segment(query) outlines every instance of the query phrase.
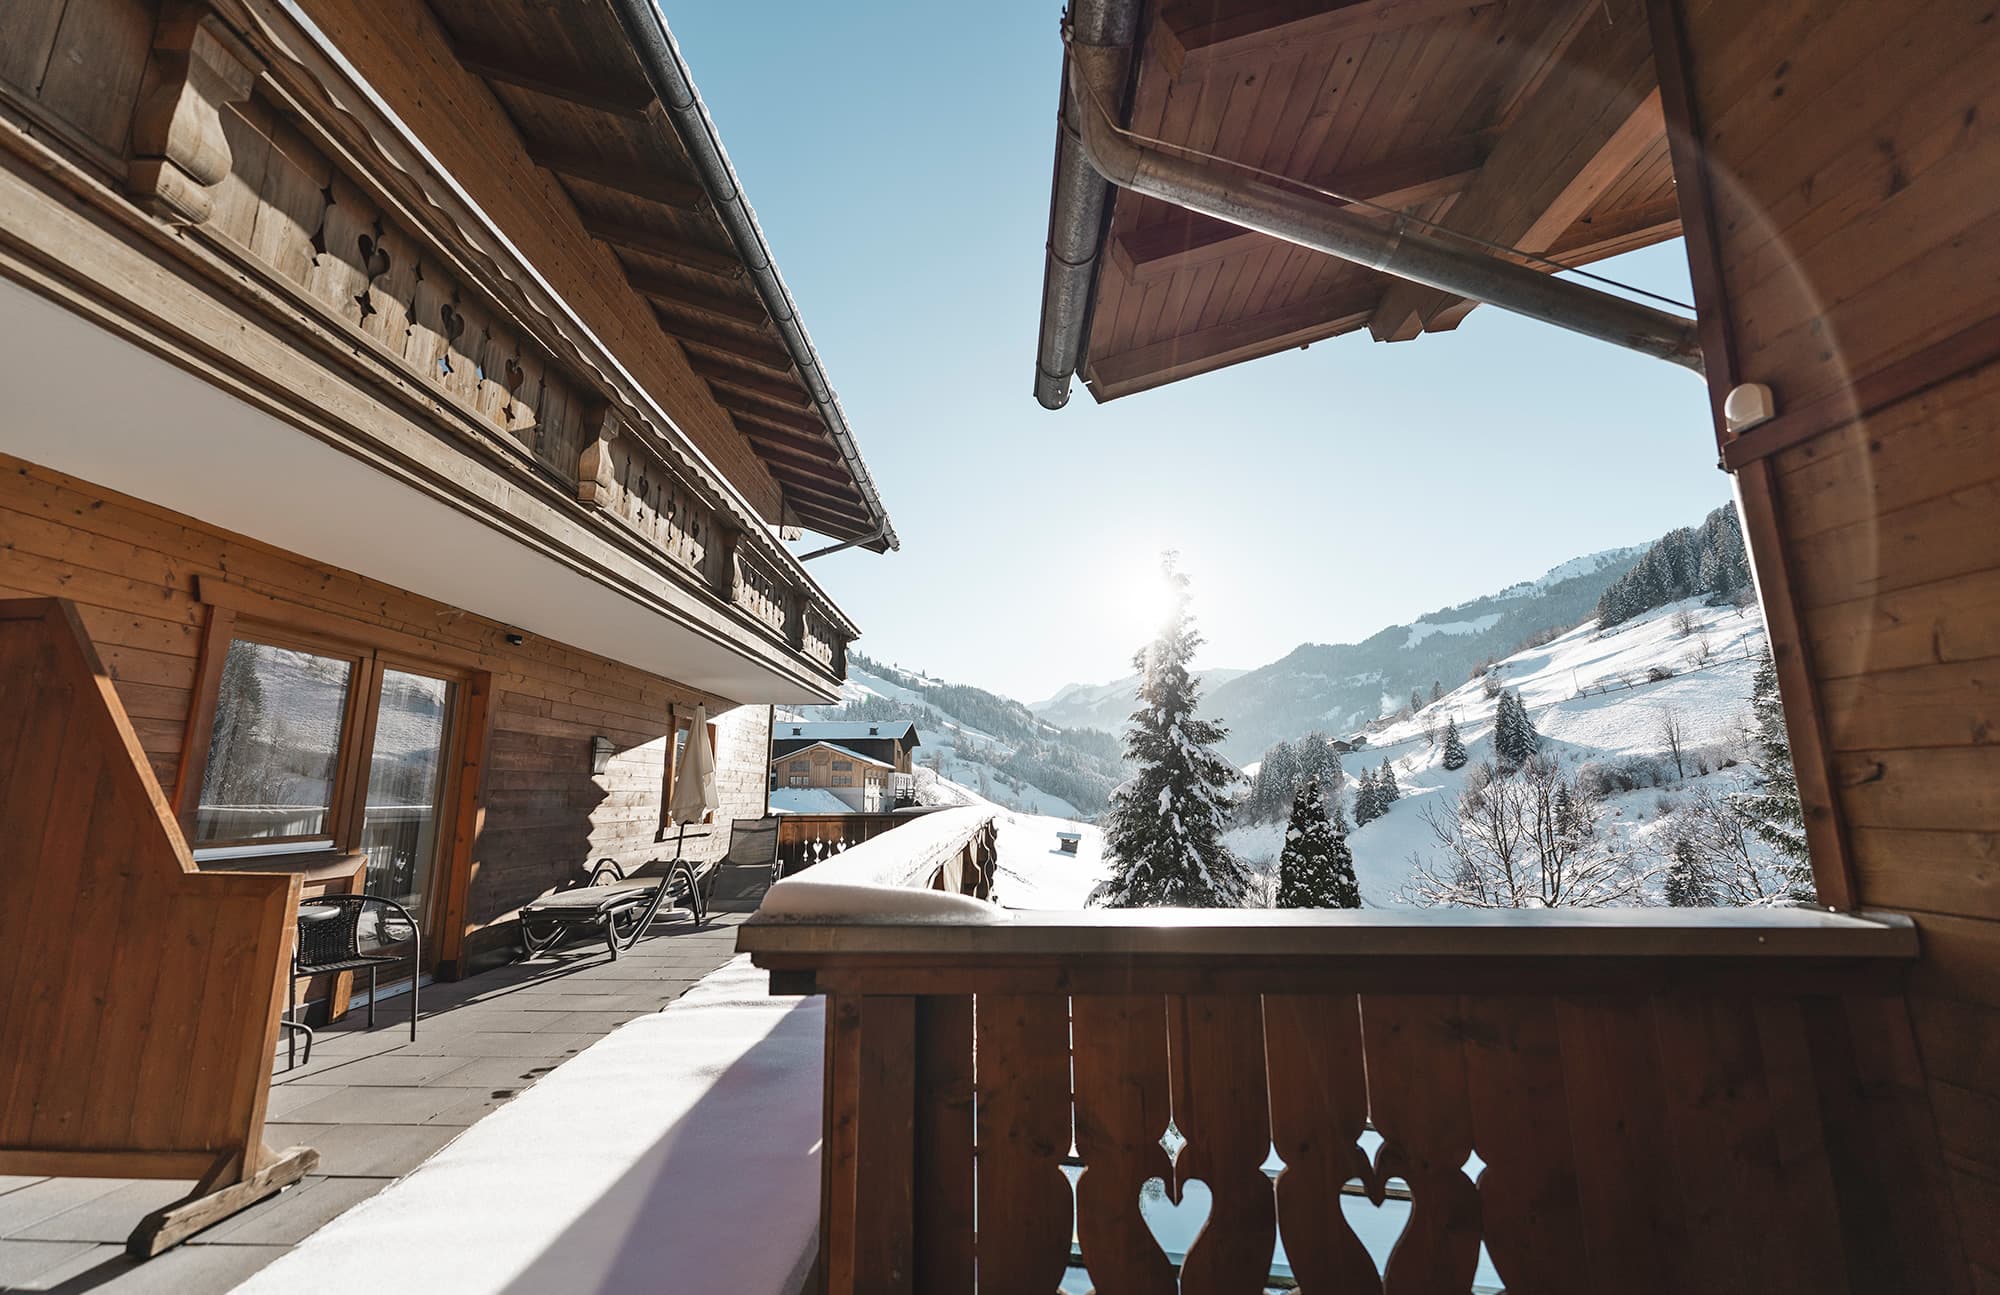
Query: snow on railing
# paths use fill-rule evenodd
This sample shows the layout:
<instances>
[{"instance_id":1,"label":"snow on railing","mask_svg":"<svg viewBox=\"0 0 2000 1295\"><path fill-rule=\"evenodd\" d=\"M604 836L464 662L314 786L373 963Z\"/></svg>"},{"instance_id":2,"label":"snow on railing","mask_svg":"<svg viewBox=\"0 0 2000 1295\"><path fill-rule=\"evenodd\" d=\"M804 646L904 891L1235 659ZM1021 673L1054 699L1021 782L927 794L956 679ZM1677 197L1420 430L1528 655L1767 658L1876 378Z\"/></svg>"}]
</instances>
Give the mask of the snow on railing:
<instances>
[{"instance_id":1,"label":"snow on railing","mask_svg":"<svg viewBox=\"0 0 2000 1295\"><path fill-rule=\"evenodd\" d=\"M794 920L880 917L941 919L959 922L1007 922L1006 911L982 896L990 893L991 868L995 853L996 811L990 806L954 808L910 818L907 823L853 846L813 866L807 873L782 879L772 886L757 910L760 917Z\"/></svg>"}]
</instances>

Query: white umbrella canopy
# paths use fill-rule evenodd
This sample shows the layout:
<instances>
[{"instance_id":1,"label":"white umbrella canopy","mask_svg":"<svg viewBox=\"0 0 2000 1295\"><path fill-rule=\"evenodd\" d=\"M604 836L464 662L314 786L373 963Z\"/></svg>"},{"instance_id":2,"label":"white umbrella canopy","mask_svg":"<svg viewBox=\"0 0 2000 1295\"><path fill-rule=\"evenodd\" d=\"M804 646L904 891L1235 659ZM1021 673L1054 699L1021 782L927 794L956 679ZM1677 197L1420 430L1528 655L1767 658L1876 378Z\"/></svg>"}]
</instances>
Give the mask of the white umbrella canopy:
<instances>
[{"instance_id":1,"label":"white umbrella canopy","mask_svg":"<svg viewBox=\"0 0 2000 1295\"><path fill-rule=\"evenodd\" d=\"M672 820L682 828L703 822L720 808L716 792L715 759L709 741L705 706L697 706L691 729L677 764L673 789L668 808Z\"/></svg>"}]
</instances>

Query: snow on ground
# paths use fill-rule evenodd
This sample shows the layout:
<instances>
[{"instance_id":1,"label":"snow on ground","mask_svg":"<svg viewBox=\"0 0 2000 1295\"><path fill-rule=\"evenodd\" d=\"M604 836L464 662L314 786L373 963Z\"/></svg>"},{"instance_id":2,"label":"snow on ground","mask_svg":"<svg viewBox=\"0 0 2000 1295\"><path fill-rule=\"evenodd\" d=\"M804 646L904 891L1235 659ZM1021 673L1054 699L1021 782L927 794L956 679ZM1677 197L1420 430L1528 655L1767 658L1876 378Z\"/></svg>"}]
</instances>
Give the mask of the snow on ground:
<instances>
[{"instance_id":1,"label":"snow on ground","mask_svg":"<svg viewBox=\"0 0 2000 1295\"><path fill-rule=\"evenodd\" d=\"M925 803L976 806L998 810L994 899L1010 909L1071 910L1084 908L1090 892L1105 875L1102 831L1097 826L1059 815L1033 814L1010 811L965 786L931 776L921 770L918 786ZM1059 850L1057 833L1072 832L1080 835L1078 854L1072 856Z\"/></svg>"},{"instance_id":2,"label":"snow on ground","mask_svg":"<svg viewBox=\"0 0 2000 1295\"><path fill-rule=\"evenodd\" d=\"M769 811L774 814L828 814L853 812L852 807L827 788L787 788L773 789L769 795Z\"/></svg>"},{"instance_id":3,"label":"snow on ground","mask_svg":"<svg viewBox=\"0 0 2000 1295\"><path fill-rule=\"evenodd\" d=\"M1587 763L1639 756L1667 757L1660 723L1668 713L1679 719L1687 751L1739 759L1757 657L1764 644L1764 627L1756 608L1706 607L1694 599L1668 605L1600 633L1594 619L1546 644L1517 653L1496 666L1503 687L1518 691L1542 739L1542 750L1560 760L1568 776ZM1356 776L1391 759L1402 794L1388 814L1349 833L1363 900L1369 907L1396 904L1410 876L1412 855L1434 858L1443 853L1423 815L1427 806L1447 814L1472 767L1491 757L1495 700L1486 698L1481 680L1472 680L1416 715L1367 734L1367 745L1341 757L1347 777L1344 800L1351 812ZM1704 787L1720 792L1742 786L1748 775L1740 766L1605 798L1605 829L1654 850L1660 813L1682 794ZM1258 868L1274 868L1282 846L1282 821L1234 827L1225 838L1238 855ZM1465 769L1443 770L1441 741L1447 717L1455 719L1470 758ZM1653 671L1672 671L1670 678L1648 678ZM1686 612L1689 633L1675 623Z\"/></svg>"},{"instance_id":4,"label":"snow on ground","mask_svg":"<svg viewBox=\"0 0 2000 1295\"><path fill-rule=\"evenodd\" d=\"M1020 909L1067 910L1084 908L1090 892L1105 877L1102 830L1095 826L1055 816L1004 813L998 821L998 859L995 878L995 898L1006 907ZM1058 832L1080 833L1078 853L1072 856L1058 849Z\"/></svg>"}]
</instances>

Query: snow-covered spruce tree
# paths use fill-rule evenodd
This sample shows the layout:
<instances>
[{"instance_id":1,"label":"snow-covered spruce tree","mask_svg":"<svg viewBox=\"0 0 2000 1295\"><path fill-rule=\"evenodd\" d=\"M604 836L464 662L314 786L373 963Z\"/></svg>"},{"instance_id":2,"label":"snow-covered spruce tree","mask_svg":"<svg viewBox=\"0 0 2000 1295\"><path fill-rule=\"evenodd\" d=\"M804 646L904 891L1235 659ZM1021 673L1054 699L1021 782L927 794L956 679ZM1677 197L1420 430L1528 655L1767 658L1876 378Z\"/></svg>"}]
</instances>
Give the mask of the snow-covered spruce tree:
<instances>
[{"instance_id":1,"label":"snow-covered spruce tree","mask_svg":"<svg viewBox=\"0 0 2000 1295\"><path fill-rule=\"evenodd\" d=\"M1503 769L1517 766L1519 762L1513 755L1519 745L1513 709L1513 694L1503 689L1497 696L1492 735L1494 759Z\"/></svg>"},{"instance_id":2,"label":"snow-covered spruce tree","mask_svg":"<svg viewBox=\"0 0 2000 1295\"><path fill-rule=\"evenodd\" d=\"M1126 733L1126 757L1139 772L1114 792L1104 825L1105 853L1111 873L1090 896L1093 904L1121 907L1157 906L1234 907L1242 905L1248 889L1248 872L1221 841L1232 807L1228 789L1237 772L1211 749L1227 735L1223 725L1196 717L1199 688L1187 665L1201 642L1188 611L1188 581L1168 554L1162 568L1173 595L1173 609L1158 638L1135 654L1140 704Z\"/></svg>"},{"instance_id":3,"label":"snow-covered spruce tree","mask_svg":"<svg viewBox=\"0 0 2000 1295\"><path fill-rule=\"evenodd\" d=\"M1497 703L1494 735L1495 755L1502 765L1510 769L1520 767L1534 756L1539 746L1539 737L1535 730L1517 691L1503 691Z\"/></svg>"},{"instance_id":4,"label":"snow-covered spruce tree","mask_svg":"<svg viewBox=\"0 0 2000 1295\"><path fill-rule=\"evenodd\" d=\"M1448 721L1443 742L1442 765L1447 770L1456 770L1461 768L1467 763L1468 755L1454 719Z\"/></svg>"},{"instance_id":5,"label":"snow-covered spruce tree","mask_svg":"<svg viewBox=\"0 0 2000 1295\"><path fill-rule=\"evenodd\" d=\"M1690 840L1684 838L1674 843L1666 870L1665 897L1669 906L1686 908L1715 906L1716 899L1698 850Z\"/></svg>"},{"instance_id":6,"label":"snow-covered spruce tree","mask_svg":"<svg viewBox=\"0 0 2000 1295\"><path fill-rule=\"evenodd\" d=\"M1381 815L1386 807L1381 798L1380 790L1373 771L1365 768L1358 774L1353 806L1354 823L1357 828L1365 825Z\"/></svg>"},{"instance_id":7,"label":"snow-covered spruce tree","mask_svg":"<svg viewBox=\"0 0 2000 1295\"><path fill-rule=\"evenodd\" d=\"M1756 786L1728 797L1729 805L1749 821L1753 833L1773 851L1787 876L1790 899L1801 904L1816 903L1816 892L1806 845L1803 812L1780 701L1774 659L1767 644L1753 678L1751 739L1754 751L1749 761L1756 774Z\"/></svg>"},{"instance_id":8,"label":"snow-covered spruce tree","mask_svg":"<svg viewBox=\"0 0 2000 1295\"><path fill-rule=\"evenodd\" d=\"M1376 774L1378 795L1384 813L1389 805L1400 799L1401 791L1395 777L1393 765L1386 755Z\"/></svg>"},{"instance_id":9,"label":"snow-covered spruce tree","mask_svg":"<svg viewBox=\"0 0 2000 1295\"><path fill-rule=\"evenodd\" d=\"M1344 832L1328 814L1318 782L1309 780L1300 790L1294 802L1280 859L1276 906L1283 908L1360 908L1360 899L1350 850Z\"/></svg>"},{"instance_id":10,"label":"snow-covered spruce tree","mask_svg":"<svg viewBox=\"0 0 2000 1295\"><path fill-rule=\"evenodd\" d=\"M1333 748L1331 739L1324 732L1315 730L1300 738L1294 747L1298 766L1299 787L1310 781L1320 782L1322 797L1330 807L1341 799L1341 787L1344 780L1338 754Z\"/></svg>"}]
</instances>

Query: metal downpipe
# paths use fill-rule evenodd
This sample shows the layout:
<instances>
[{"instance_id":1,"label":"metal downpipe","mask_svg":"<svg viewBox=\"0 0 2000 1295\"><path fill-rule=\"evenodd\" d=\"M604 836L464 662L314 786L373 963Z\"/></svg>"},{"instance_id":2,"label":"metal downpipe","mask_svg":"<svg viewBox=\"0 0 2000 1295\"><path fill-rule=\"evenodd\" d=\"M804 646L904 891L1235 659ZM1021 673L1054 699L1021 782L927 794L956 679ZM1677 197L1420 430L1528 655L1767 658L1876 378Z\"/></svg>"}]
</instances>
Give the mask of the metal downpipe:
<instances>
[{"instance_id":1,"label":"metal downpipe","mask_svg":"<svg viewBox=\"0 0 2000 1295\"><path fill-rule=\"evenodd\" d=\"M1097 263L1103 242L1110 187L1090 160L1077 134L1076 105L1069 89L1075 67L1065 55L1035 391L1038 402L1048 410L1060 409L1067 403L1084 342ZM1074 0L1070 18L1069 48L1101 49L1121 67L1137 30L1140 0Z\"/></svg>"},{"instance_id":2,"label":"metal downpipe","mask_svg":"<svg viewBox=\"0 0 2000 1295\"><path fill-rule=\"evenodd\" d=\"M901 547L871 475L859 453L838 400L734 172L656 0L613 0L613 5L651 83L714 204L716 212L750 273L759 295L854 480L879 526L866 542L885 542L890 550Z\"/></svg>"},{"instance_id":3,"label":"metal downpipe","mask_svg":"<svg viewBox=\"0 0 2000 1295\"><path fill-rule=\"evenodd\" d=\"M1115 185L1361 265L1701 371L1702 361L1695 321L1397 226L1386 228L1335 207L1328 200L1297 192L1265 179L1134 142L1113 128L1102 107L1122 82L1127 51L1072 44L1069 113L1081 149L1097 172Z\"/></svg>"}]
</instances>

